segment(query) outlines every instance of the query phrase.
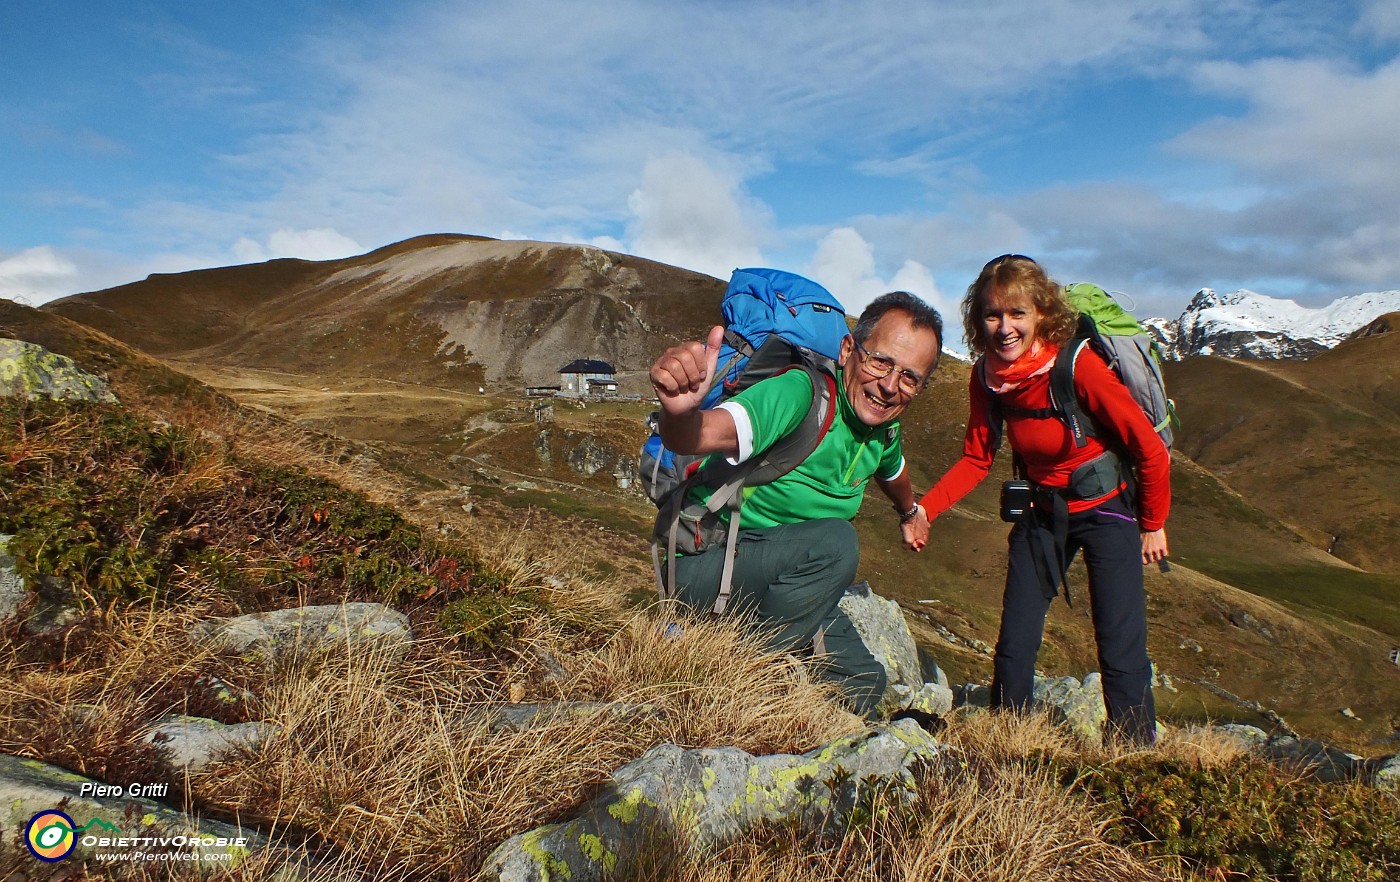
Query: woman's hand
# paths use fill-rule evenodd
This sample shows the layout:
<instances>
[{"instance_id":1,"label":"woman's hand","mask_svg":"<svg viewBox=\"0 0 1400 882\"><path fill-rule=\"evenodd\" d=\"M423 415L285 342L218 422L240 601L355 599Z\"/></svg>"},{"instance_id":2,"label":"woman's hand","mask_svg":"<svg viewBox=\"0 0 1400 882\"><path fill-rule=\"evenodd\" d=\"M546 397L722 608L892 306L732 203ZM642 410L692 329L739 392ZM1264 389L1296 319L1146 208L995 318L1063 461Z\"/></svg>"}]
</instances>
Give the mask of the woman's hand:
<instances>
[{"instance_id":1,"label":"woman's hand","mask_svg":"<svg viewBox=\"0 0 1400 882\"><path fill-rule=\"evenodd\" d=\"M900 525L903 543L906 548L915 552L920 552L925 547L930 529L930 524L923 506L919 504L917 513L913 519Z\"/></svg>"},{"instance_id":2,"label":"woman's hand","mask_svg":"<svg viewBox=\"0 0 1400 882\"><path fill-rule=\"evenodd\" d=\"M1142 560L1144 565L1165 560L1168 555L1168 549L1166 533L1164 528L1153 531L1145 531L1141 532L1142 554Z\"/></svg>"}]
</instances>

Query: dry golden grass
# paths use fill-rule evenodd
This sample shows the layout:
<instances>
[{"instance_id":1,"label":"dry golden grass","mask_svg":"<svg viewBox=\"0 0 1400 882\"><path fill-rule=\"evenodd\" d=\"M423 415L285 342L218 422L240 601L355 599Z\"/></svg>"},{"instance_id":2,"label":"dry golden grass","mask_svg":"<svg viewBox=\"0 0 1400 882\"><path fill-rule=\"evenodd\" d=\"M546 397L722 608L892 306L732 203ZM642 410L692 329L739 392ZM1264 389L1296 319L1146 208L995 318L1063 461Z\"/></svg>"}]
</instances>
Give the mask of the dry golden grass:
<instances>
[{"instance_id":1,"label":"dry golden grass","mask_svg":"<svg viewBox=\"0 0 1400 882\"><path fill-rule=\"evenodd\" d=\"M838 704L833 686L812 678L801 659L764 652L759 636L731 620L699 619L683 616L673 618L663 606L636 615L599 650L591 664L579 671L569 691L600 699L655 705L665 713L665 739L687 747L733 745L753 753L801 753L834 738L860 730L864 724ZM682 628L677 636L667 636L667 625L674 622Z\"/></svg>"},{"instance_id":2,"label":"dry golden grass","mask_svg":"<svg viewBox=\"0 0 1400 882\"><path fill-rule=\"evenodd\" d=\"M0 660L0 752L41 759L99 779L117 781L168 779L157 751L146 742L145 729L155 718L172 713L201 713L194 682L212 673L238 682L240 673L209 649L189 643L186 630L202 615L196 607L175 609L131 608L120 612L94 611L62 636L65 662L52 663L41 638L27 637L6 641Z\"/></svg>"}]
</instances>

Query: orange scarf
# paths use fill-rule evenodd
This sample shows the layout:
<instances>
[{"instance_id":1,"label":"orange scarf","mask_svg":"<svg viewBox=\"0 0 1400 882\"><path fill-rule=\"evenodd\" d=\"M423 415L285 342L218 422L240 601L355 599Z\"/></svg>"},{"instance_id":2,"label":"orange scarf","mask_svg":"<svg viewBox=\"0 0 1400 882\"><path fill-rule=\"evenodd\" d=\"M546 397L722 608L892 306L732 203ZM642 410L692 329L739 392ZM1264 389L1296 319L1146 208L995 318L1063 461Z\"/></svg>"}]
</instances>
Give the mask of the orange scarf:
<instances>
[{"instance_id":1,"label":"orange scarf","mask_svg":"<svg viewBox=\"0 0 1400 882\"><path fill-rule=\"evenodd\" d=\"M1011 362L1006 362L990 351L985 354L984 363L985 368L984 379L988 388L997 395L1016 389L1032 378L1048 372L1053 365L1059 350L1058 346L1037 340L1032 346L1031 351Z\"/></svg>"}]
</instances>

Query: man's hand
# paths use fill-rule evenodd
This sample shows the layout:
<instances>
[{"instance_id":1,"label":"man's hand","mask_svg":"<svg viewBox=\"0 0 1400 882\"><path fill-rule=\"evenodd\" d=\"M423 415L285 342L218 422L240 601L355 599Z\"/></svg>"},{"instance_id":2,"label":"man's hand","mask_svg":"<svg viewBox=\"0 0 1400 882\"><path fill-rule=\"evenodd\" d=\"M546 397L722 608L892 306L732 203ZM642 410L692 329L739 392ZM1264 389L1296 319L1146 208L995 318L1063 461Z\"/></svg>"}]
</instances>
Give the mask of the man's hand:
<instances>
[{"instance_id":1,"label":"man's hand","mask_svg":"<svg viewBox=\"0 0 1400 882\"><path fill-rule=\"evenodd\" d=\"M1154 531L1145 531L1141 532L1142 560L1144 565L1165 560L1168 555L1167 537L1164 528Z\"/></svg>"},{"instance_id":2,"label":"man's hand","mask_svg":"<svg viewBox=\"0 0 1400 882\"><path fill-rule=\"evenodd\" d=\"M919 505L917 514L909 521L901 524L900 528L904 546L908 549L919 553L926 546L928 535L930 531L930 524L923 506Z\"/></svg>"},{"instance_id":3,"label":"man's hand","mask_svg":"<svg viewBox=\"0 0 1400 882\"><path fill-rule=\"evenodd\" d=\"M650 368L650 379L666 415L678 416L697 410L708 392L717 367L719 348L723 341L724 327L716 326L711 329L706 342L693 341L668 348Z\"/></svg>"}]
</instances>

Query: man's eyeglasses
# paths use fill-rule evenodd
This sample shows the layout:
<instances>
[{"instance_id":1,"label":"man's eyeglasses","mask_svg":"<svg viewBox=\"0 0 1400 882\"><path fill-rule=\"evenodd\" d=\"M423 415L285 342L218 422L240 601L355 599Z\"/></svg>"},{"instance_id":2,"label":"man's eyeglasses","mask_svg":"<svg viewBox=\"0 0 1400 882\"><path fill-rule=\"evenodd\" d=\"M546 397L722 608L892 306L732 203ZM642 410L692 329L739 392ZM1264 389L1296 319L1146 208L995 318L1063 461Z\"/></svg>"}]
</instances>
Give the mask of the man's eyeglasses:
<instances>
[{"instance_id":1,"label":"man's eyeglasses","mask_svg":"<svg viewBox=\"0 0 1400 882\"><path fill-rule=\"evenodd\" d=\"M894 359L880 353L871 353L858 341L852 337L852 342L862 358L862 368L874 379L883 379L898 368ZM927 378L907 369L898 369L898 389L910 396L917 395L924 387Z\"/></svg>"}]
</instances>

